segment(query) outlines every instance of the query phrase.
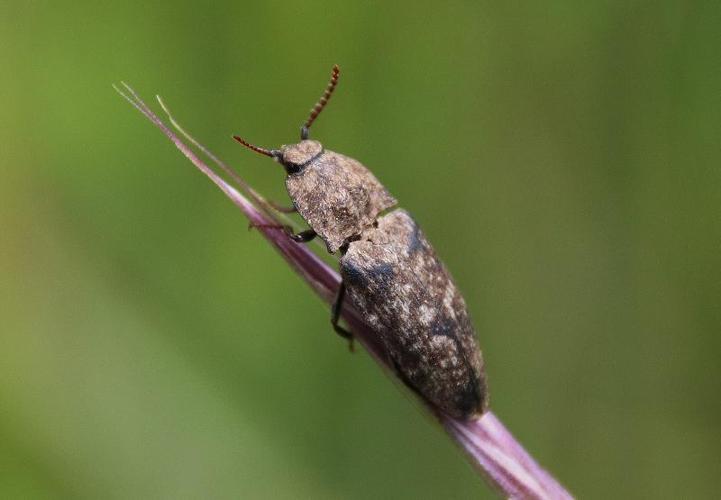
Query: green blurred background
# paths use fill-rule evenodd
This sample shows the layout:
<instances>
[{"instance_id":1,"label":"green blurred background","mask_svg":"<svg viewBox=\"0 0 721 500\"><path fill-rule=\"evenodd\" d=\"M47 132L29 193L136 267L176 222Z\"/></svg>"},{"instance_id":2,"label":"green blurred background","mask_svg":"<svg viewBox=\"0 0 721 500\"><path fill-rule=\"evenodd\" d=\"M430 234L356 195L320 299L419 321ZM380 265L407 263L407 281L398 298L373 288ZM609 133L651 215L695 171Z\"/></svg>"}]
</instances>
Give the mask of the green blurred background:
<instances>
[{"instance_id":1,"label":"green blurred background","mask_svg":"<svg viewBox=\"0 0 721 500\"><path fill-rule=\"evenodd\" d=\"M110 83L125 79L149 100L159 92L185 125L267 196L285 202L281 169L229 140L232 132L269 147L297 140L298 128L325 84L333 62L342 65L340 89L312 132L330 148L363 160L417 218L463 288L485 354L494 410L536 458L581 498L709 498L720 489L721 350L721 5L717 2L364 2L308 2L123 3L1 2L0 21L0 498L494 498L438 427L361 352L351 356L328 324L329 313L233 207L166 139L113 91Z\"/></svg>"}]
</instances>

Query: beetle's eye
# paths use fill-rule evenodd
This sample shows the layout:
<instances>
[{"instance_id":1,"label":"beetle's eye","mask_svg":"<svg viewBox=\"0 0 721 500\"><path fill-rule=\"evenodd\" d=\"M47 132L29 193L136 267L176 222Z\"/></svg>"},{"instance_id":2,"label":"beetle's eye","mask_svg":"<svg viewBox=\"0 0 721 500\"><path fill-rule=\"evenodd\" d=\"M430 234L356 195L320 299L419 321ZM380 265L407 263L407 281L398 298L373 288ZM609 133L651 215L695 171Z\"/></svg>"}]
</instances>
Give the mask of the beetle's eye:
<instances>
[{"instance_id":1,"label":"beetle's eye","mask_svg":"<svg viewBox=\"0 0 721 500\"><path fill-rule=\"evenodd\" d=\"M286 162L281 158L276 161L278 161L282 164L288 174L292 174L300 172L302 170L302 166L292 162Z\"/></svg>"}]
</instances>

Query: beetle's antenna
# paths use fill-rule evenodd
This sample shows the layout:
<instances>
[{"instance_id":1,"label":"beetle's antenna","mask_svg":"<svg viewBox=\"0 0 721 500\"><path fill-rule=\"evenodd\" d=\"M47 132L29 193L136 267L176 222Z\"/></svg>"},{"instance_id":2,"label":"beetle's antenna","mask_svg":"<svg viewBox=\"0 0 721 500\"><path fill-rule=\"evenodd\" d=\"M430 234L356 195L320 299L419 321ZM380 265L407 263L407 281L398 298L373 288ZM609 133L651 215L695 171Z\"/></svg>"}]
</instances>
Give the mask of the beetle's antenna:
<instances>
[{"instance_id":1,"label":"beetle's antenna","mask_svg":"<svg viewBox=\"0 0 721 500\"><path fill-rule=\"evenodd\" d=\"M277 156L278 152L274 150L269 150L265 148L259 147L249 143L240 137L234 135L233 138L237 141L251 150L269 157L274 158Z\"/></svg>"},{"instance_id":2,"label":"beetle's antenna","mask_svg":"<svg viewBox=\"0 0 721 500\"><path fill-rule=\"evenodd\" d=\"M309 117L301 129L301 140L306 140L309 136L309 129L317 117L324 108L332 95L338 82L340 69L336 63L332 68L332 72L330 80L326 88L318 101L311 110Z\"/></svg>"}]
</instances>

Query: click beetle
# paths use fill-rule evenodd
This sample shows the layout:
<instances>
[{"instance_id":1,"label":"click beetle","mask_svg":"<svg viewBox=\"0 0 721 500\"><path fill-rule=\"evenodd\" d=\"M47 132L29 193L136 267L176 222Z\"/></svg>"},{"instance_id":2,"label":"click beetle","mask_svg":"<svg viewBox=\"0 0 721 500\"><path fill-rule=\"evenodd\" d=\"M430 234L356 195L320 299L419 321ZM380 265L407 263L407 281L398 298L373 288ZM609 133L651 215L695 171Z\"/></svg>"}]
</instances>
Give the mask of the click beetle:
<instances>
[{"instance_id":1,"label":"click beetle","mask_svg":"<svg viewBox=\"0 0 721 500\"><path fill-rule=\"evenodd\" d=\"M307 223L310 229L290 236L298 242L310 241L317 236L324 241L330 253L340 252L339 264L342 280L331 315L331 324L340 335L352 340L352 334L338 324L343 302L347 299L382 340L391 365L406 385L435 407L453 417L466 420L480 416L488 408L488 394L483 362L465 302L449 273L416 223L406 211L396 208L397 201L366 167L353 158L325 149L321 143L309 138L310 127L332 96L339 78L338 65L333 68L330 82L302 127L300 142L275 149L267 149L253 145L235 135L237 141L256 152L270 157L284 167L287 174L286 186L294 208Z\"/></svg>"}]
</instances>

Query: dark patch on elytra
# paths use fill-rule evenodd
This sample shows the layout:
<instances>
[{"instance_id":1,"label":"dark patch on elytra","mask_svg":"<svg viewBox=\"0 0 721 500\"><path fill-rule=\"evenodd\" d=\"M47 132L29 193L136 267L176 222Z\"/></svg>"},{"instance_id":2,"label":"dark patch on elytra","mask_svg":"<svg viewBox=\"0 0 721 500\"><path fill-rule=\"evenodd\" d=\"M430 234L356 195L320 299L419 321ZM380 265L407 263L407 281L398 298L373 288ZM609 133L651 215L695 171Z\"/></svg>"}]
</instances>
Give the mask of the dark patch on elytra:
<instances>
[{"instance_id":1,"label":"dark patch on elytra","mask_svg":"<svg viewBox=\"0 0 721 500\"><path fill-rule=\"evenodd\" d=\"M419 390L419 387L424 387L428 380L428 376L423 370L416 370L412 380L404 371L401 367L416 367L420 365L422 361L420 354L410 351L406 351L399 355L403 358L400 362L395 354L389 352L389 355L397 375L405 385L418 394L423 394L423 391Z\"/></svg>"},{"instance_id":2,"label":"dark patch on elytra","mask_svg":"<svg viewBox=\"0 0 721 500\"><path fill-rule=\"evenodd\" d=\"M431 335L448 337L454 339L458 337L456 333L457 323L451 318L448 315L440 313L436 315L431 324Z\"/></svg>"},{"instance_id":3,"label":"dark patch on elytra","mask_svg":"<svg viewBox=\"0 0 721 500\"><path fill-rule=\"evenodd\" d=\"M458 393L456 401L457 407L462 413L470 415L477 411L482 405L483 395L482 395L478 379L474 377L470 377L468 381Z\"/></svg>"},{"instance_id":4,"label":"dark patch on elytra","mask_svg":"<svg viewBox=\"0 0 721 500\"><path fill-rule=\"evenodd\" d=\"M341 260L341 270L344 280L348 282L348 284L355 286L362 286L367 282L361 269L357 266L350 262L346 260Z\"/></svg>"},{"instance_id":5,"label":"dark patch on elytra","mask_svg":"<svg viewBox=\"0 0 721 500\"><path fill-rule=\"evenodd\" d=\"M419 393L418 388L413 385L413 384L401 369L401 365L396 358L396 357L389 353L389 357L391 361L397 375L406 386L414 392Z\"/></svg>"},{"instance_id":6,"label":"dark patch on elytra","mask_svg":"<svg viewBox=\"0 0 721 500\"><path fill-rule=\"evenodd\" d=\"M413 231L409 238L408 251L411 255L417 252L423 248L423 239L421 236L420 227L416 224L415 220L411 219L413 223Z\"/></svg>"},{"instance_id":7,"label":"dark patch on elytra","mask_svg":"<svg viewBox=\"0 0 721 500\"><path fill-rule=\"evenodd\" d=\"M390 286L396 273L392 265L387 263L383 263L373 267L367 273L369 277L380 284L384 286Z\"/></svg>"},{"instance_id":8,"label":"dark patch on elytra","mask_svg":"<svg viewBox=\"0 0 721 500\"><path fill-rule=\"evenodd\" d=\"M341 266L344 277L351 284L357 286L364 286L372 282L384 288L392 285L395 274L393 267L387 263L380 264L369 269L363 269L344 259Z\"/></svg>"}]
</instances>

